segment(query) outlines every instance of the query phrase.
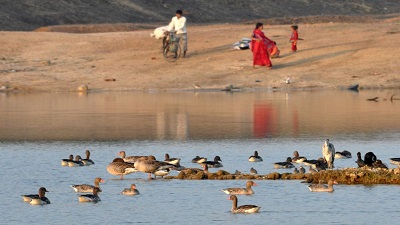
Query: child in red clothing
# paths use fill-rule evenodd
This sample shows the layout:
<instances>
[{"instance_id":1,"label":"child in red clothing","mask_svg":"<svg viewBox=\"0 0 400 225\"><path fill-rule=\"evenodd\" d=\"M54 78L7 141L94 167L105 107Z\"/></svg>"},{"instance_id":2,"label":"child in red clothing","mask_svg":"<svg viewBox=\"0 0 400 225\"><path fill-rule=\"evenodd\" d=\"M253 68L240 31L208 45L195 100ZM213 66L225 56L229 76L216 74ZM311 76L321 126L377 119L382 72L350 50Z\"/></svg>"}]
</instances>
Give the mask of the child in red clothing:
<instances>
[{"instance_id":1,"label":"child in red clothing","mask_svg":"<svg viewBox=\"0 0 400 225\"><path fill-rule=\"evenodd\" d=\"M297 41L299 40L298 35L298 31L297 33L298 26L296 25L292 25L291 27L292 33L290 39L290 41L292 44L291 48L292 52L296 52L297 50Z\"/></svg>"}]
</instances>

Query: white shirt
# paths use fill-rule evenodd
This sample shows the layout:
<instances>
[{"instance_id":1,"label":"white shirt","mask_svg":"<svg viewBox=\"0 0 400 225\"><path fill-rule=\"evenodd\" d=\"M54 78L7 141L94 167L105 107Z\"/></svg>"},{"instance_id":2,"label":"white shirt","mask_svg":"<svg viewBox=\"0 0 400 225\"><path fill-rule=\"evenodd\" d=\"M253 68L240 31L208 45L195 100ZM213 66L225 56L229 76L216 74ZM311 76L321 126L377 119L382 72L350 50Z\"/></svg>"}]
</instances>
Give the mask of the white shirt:
<instances>
[{"instance_id":1,"label":"white shirt","mask_svg":"<svg viewBox=\"0 0 400 225\"><path fill-rule=\"evenodd\" d=\"M175 15L175 17L173 17L169 25L168 31L170 31L171 32L175 30L177 34L187 33L186 32L186 18L182 16L178 19Z\"/></svg>"}]
</instances>

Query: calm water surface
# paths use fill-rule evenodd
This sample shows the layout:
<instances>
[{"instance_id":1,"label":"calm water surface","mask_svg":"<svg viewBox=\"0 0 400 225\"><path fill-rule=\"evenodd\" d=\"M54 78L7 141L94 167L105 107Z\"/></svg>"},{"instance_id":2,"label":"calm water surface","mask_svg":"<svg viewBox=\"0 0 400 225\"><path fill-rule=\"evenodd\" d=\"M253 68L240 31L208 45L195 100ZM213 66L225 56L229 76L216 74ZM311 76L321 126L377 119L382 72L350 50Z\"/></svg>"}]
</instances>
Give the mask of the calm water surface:
<instances>
[{"instance_id":1,"label":"calm water surface","mask_svg":"<svg viewBox=\"0 0 400 225\"><path fill-rule=\"evenodd\" d=\"M250 224L390 224L399 219L397 199L399 186L392 185L360 186L336 185L334 193L310 193L306 185L298 181L258 181L254 196L239 196L239 204L255 204L262 207L260 213L251 215L234 215L230 213L231 202L221 189L228 187L242 187L245 180L214 181L146 180L147 175L139 173L127 175L124 181L107 173L106 168L120 150L126 150L128 155L151 154L162 160L165 153L182 158L181 163L187 167L199 167L189 161L197 154L211 159L216 155L221 156L226 171L233 172L237 170L247 173L252 166L262 173L292 171L273 169L273 162L283 161L295 150L311 159L320 157L323 140L330 137L337 150L349 150L353 155L353 159L343 159L335 161L336 168L355 167L355 152L374 151L378 157L387 163L389 157L400 157L400 102L384 100L377 102L365 101L371 97L390 98L394 91L365 91L360 93L346 92L243 93L155 93L151 94L121 93L97 93L86 95L64 94L32 94L0 95L0 133L1 171L0 200L1 224L69 224L73 223L86 224L205 224ZM92 182L97 175L107 181L102 185L101 202L94 204L78 203L77 195L68 185ZM60 167L60 160L71 154L84 154L85 149L90 149L96 165L80 168ZM39 186L44 186L50 191L47 195L53 204L45 206L33 206L23 203L20 195L36 193ZM134 197L121 196L119 192L134 182L142 194ZM265 160L260 163L251 163L246 160L256 149Z\"/></svg>"}]
</instances>

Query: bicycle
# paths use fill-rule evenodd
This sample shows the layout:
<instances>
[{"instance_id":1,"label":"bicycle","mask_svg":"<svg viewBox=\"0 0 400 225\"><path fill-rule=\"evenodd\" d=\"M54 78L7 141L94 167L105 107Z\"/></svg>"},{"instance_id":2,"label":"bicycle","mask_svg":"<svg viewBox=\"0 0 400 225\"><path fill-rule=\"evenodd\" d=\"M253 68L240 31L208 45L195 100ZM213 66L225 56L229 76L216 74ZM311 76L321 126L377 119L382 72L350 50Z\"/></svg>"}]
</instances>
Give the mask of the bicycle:
<instances>
[{"instance_id":1,"label":"bicycle","mask_svg":"<svg viewBox=\"0 0 400 225\"><path fill-rule=\"evenodd\" d=\"M179 43L176 42L176 38L173 33L168 32L166 39L165 44L163 48L163 55L165 60L170 62L174 62L179 59L179 58L181 54L181 48L179 44Z\"/></svg>"}]
</instances>

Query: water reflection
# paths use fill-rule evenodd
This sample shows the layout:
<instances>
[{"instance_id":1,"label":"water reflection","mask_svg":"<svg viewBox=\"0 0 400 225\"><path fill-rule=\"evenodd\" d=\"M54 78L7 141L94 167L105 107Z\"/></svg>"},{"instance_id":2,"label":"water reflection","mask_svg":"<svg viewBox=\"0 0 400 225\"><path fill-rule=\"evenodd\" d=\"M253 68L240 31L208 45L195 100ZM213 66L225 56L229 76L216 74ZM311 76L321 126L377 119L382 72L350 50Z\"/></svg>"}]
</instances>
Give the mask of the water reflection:
<instances>
[{"instance_id":1,"label":"water reflection","mask_svg":"<svg viewBox=\"0 0 400 225\"><path fill-rule=\"evenodd\" d=\"M386 90L388 91L363 91L358 93L346 91L338 92L297 92L213 93L129 93L125 92L111 93L90 93L86 95L71 93L2 94L0 98L0 140L149 140L219 139L268 138L287 137L298 138L314 136L319 137L355 134L359 136L373 136L377 133L399 132L400 122L400 101L382 100L378 102L365 101L369 98L378 96L382 99L389 99L392 94L400 95L399 91Z\"/></svg>"}]
</instances>

